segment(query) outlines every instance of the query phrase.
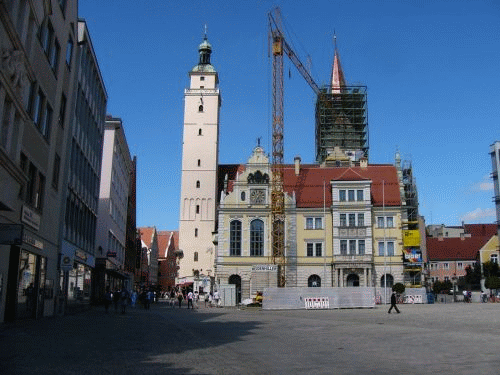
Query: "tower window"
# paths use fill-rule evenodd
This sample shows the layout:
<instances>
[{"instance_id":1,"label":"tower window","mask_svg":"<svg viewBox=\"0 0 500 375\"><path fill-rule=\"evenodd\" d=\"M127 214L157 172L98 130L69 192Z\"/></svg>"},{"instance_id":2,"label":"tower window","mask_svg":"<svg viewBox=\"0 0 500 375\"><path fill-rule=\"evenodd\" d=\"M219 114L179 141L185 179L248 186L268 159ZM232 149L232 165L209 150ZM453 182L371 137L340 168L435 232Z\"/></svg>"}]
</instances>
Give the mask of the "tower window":
<instances>
[{"instance_id":1,"label":"tower window","mask_svg":"<svg viewBox=\"0 0 500 375\"><path fill-rule=\"evenodd\" d=\"M200 127L198 134L200 137L202 134L202 130Z\"/></svg>"},{"instance_id":2,"label":"tower window","mask_svg":"<svg viewBox=\"0 0 500 375\"><path fill-rule=\"evenodd\" d=\"M195 228L195 237L198 237L198 228Z\"/></svg>"},{"instance_id":3,"label":"tower window","mask_svg":"<svg viewBox=\"0 0 500 375\"><path fill-rule=\"evenodd\" d=\"M204 81L205 79L204 75L203 77L202 75L200 78L200 81Z\"/></svg>"},{"instance_id":4,"label":"tower window","mask_svg":"<svg viewBox=\"0 0 500 375\"><path fill-rule=\"evenodd\" d=\"M201 159L198 159L197 162L198 167L202 166L201 165Z\"/></svg>"},{"instance_id":5,"label":"tower window","mask_svg":"<svg viewBox=\"0 0 500 375\"><path fill-rule=\"evenodd\" d=\"M198 252L194 252L194 262L197 262L198 260Z\"/></svg>"},{"instance_id":6,"label":"tower window","mask_svg":"<svg viewBox=\"0 0 500 375\"><path fill-rule=\"evenodd\" d=\"M199 105L199 112L203 112L203 105Z\"/></svg>"},{"instance_id":7,"label":"tower window","mask_svg":"<svg viewBox=\"0 0 500 375\"><path fill-rule=\"evenodd\" d=\"M199 214L200 212L200 205L196 205L196 214Z\"/></svg>"},{"instance_id":8,"label":"tower window","mask_svg":"<svg viewBox=\"0 0 500 375\"><path fill-rule=\"evenodd\" d=\"M198 181L200 180L196 181L196 188L200 188L200 181Z\"/></svg>"}]
</instances>

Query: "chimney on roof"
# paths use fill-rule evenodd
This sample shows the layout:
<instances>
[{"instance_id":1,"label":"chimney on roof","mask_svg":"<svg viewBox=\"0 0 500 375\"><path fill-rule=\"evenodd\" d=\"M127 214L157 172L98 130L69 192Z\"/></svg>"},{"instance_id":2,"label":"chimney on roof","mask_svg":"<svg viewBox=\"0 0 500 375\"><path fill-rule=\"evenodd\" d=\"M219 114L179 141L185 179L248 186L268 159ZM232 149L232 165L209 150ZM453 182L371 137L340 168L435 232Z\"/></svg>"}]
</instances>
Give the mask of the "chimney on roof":
<instances>
[{"instance_id":1,"label":"chimney on roof","mask_svg":"<svg viewBox=\"0 0 500 375\"><path fill-rule=\"evenodd\" d=\"M297 177L300 173L300 169L301 157L299 156L295 156L294 160L295 170L295 174Z\"/></svg>"},{"instance_id":2,"label":"chimney on roof","mask_svg":"<svg viewBox=\"0 0 500 375\"><path fill-rule=\"evenodd\" d=\"M365 157L361 157L359 161L360 163L360 167L363 169L367 169L368 165L368 159Z\"/></svg>"}]
</instances>

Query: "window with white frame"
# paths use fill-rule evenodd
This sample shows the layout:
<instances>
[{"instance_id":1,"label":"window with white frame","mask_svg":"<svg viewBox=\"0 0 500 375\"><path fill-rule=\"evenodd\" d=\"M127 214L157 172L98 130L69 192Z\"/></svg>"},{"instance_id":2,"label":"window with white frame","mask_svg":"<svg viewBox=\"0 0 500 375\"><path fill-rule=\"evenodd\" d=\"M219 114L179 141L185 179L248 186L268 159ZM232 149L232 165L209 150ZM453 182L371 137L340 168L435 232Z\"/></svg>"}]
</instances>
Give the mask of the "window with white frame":
<instances>
[{"instance_id":1,"label":"window with white frame","mask_svg":"<svg viewBox=\"0 0 500 375\"><path fill-rule=\"evenodd\" d=\"M449 263L443 263L442 265L443 269L444 269L448 270L449 268Z\"/></svg>"},{"instance_id":2,"label":"window with white frame","mask_svg":"<svg viewBox=\"0 0 500 375\"><path fill-rule=\"evenodd\" d=\"M340 216L340 227L346 227L347 225L347 215L345 213L341 213Z\"/></svg>"},{"instance_id":3,"label":"window with white frame","mask_svg":"<svg viewBox=\"0 0 500 375\"><path fill-rule=\"evenodd\" d=\"M444 281L449 281L449 276L445 276L444 279Z\"/></svg>"},{"instance_id":4,"label":"window with white frame","mask_svg":"<svg viewBox=\"0 0 500 375\"><path fill-rule=\"evenodd\" d=\"M355 227L356 223L355 225L356 219L356 215L354 213L350 213L348 216L349 220L349 227Z\"/></svg>"},{"instance_id":5,"label":"window with white frame","mask_svg":"<svg viewBox=\"0 0 500 375\"><path fill-rule=\"evenodd\" d=\"M341 202L345 202L346 200L346 190L339 190L339 201Z\"/></svg>"},{"instance_id":6,"label":"window with white frame","mask_svg":"<svg viewBox=\"0 0 500 375\"><path fill-rule=\"evenodd\" d=\"M347 255L347 240L340 240L340 254L343 255Z\"/></svg>"},{"instance_id":7,"label":"window with white frame","mask_svg":"<svg viewBox=\"0 0 500 375\"><path fill-rule=\"evenodd\" d=\"M461 269L459 270L463 269L463 263L461 262L457 262L457 269Z\"/></svg>"},{"instance_id":8,"label":"window with white frame","mask_svg":"<svg viewBox=\"0 0 500 375\"><path fill-rule=\"evenodd\" d=\"M383 228L385 227L390 228L394 228L394 220L393 216L389 216L385 217L384 216L380 216L378 217L377 218L377 227L379 228Z\"/></svg>"},{"instance_id":9,"label":"window with white frame","mask_svg":"<svg viewBox=\"0 0 500 375\"><path fill-rule=\"evenodd\" d=\"M430 269L433 270L437 270L438 268L438 264L436 263L431 263L430 265Z\"/></svg>"},{"instance_id":10,"label":"window with white frame","mask_svg":"<svg viewBox=\"0 0 500 375\"><path fill-rule=\"evenodd\" d=\"M351 202L355 201L355 191L353 190L348 190L348 201Z\"/></svg>"},{"instance_id":11,"label":"window with white frame","mask_svg":"<svg viewBox=\"0 0 500 375\"><path fill-rule=\"evenodd\" d=\"M365 240L358 240L358 254L360 255L364 255L365 253Z\"/></svg>"},{"instance_id":12,"label":"window with white frame","mask_svg":"<svg viewBox=\"0 0 500 375\"><path fill-rule=\"evenodd\" d=\"M394 241L390 241L382 242L384 241L379 241L378 244L378 255L381 256L394 256Z\"/></svg>"},{"instance_id":13,"label":"window with white frame","mask_svg":"<svg viewBox=\"0 0 500 375\"><path fill-rule=\"evenodd\" d=\"M364 199L364 194L363 190L357 190L357 201L363 201Z\"/></svg>"},{"instance_id":14,"label":"window with white frame","mask_svg":"<svg viewBox=\"0 0 500 375\"><path fill-rule=\"evenodd\" d=\"M493 263L497 263L498 265L499 261L498 258L498 254L491 254L490 257L490 261Z\"/></svg>"},{"instance_id":15,"label":"window with white frame","mask_svg":"<svg viewBox=\"0 0 500 375\"><path fill-rule=\"evenodd\" d=\"M307 242L306 245L306 253L308 257L319 257L323 256L323 250L322 252L323 247L323 243L321 242Z\"/></svg>"},{"instance_id":16,"label":"window with white frame","mask_svg":"<svg viewBox=\"0 0 500 375\"><path fill-rule=\"evenodd\" d=\"M305 229L311 230L316 229L323 229L323 218L321 217L306 217L306 225Z\"/></svg>"},{"instance_id":17,"label":"window with white frame","mask_svg":"<svg viewBox=\"0 0 500 375\"><path fill-rule=\"evenodd\" d=\"M356 255L356 240L349 240L349 255Z\"/></svg>"},{"instance_id":18,"label":"window with white frame","mask_svg":"<svg viewBox=\"0 0 500 375\"><path fill-rule=\"evenodd\" d=\"M365 226L364 221L364 213L358 213L358 225L356 226L360 227L364 227Z\"/></svg>"}]
</instances>

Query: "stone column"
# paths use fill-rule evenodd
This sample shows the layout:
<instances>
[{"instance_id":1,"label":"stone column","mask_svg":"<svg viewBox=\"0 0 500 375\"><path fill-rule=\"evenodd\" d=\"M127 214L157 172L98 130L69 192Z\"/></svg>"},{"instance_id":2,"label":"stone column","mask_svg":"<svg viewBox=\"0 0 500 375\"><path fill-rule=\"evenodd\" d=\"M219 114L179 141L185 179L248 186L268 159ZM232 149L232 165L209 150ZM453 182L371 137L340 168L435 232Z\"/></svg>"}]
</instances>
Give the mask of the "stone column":
<instances>
[{"instance_id":1,"label":"stone column","mask_svg":"<svg viewBox=\"0 0 500 375\"><path fill-rule=\"evenodd\" d=\"M367 271L367 270L366 266L365 268L363 268L364 277L364 281L365 287L368 287Z\"/></svg>"}]
</instances>

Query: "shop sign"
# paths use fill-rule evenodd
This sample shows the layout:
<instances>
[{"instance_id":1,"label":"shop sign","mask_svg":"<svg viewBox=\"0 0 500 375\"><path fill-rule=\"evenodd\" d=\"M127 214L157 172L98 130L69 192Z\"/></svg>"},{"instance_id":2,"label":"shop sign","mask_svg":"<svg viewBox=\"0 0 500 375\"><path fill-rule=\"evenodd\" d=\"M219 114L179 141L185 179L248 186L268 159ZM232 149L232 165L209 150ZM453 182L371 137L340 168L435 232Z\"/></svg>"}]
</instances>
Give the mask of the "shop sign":
<instances>
[{"instance_id":1,"label":"shop sign","mask_svg":"<svg viewBox=\"0 0 500 375\"><path fill-rule=\"evenodd\" d=\"M25 205L23 205L22 208L21 221L26 224L38 231L40 227L41 216L32 210L32 209Z\"/></svg>"},{"instance_id":2,"label":"shop sign","mask_svg":"<svg viewBox=\"0 0 500 375\"><path fill-rule=\"evenodd\" d=\"M405 247L419 247L420 245L420 234L419 230L404 230L403 233L403 243Z\"/></svg>"},{"instance_id":3,"label":"shop sign","mask_svg":"<svg viewBox=\"0 0 500 375\"><path fill-rule=\"evenodd\" d=\"M277 271L277 265L253 265L252 267L252 271Z\"/></svg>"},{"instance_id":4,"label":"shop sign","mask_svg":"<svg viewBox=\"0 0 500 375\"><path fill-rule=\"evenodd\" d=\"M403 249L404 263L422 263L422 255L421 250L412 248Z\"/></svg>"},{"instance_id":5,"label":"shop sign","mask_svg":"<svg viewBox=\"0 0 500 375\"><path fill-rule=\"evenodd\" d=\"M61 251L61 261L60 263L61 271L70 271L74 268L73 267L75 252L75 247L68 242L67 241L63 241Z\"/></svg>"},{"instance_id":6,"label":"shop sign","mask_svg":"<svg viewBox=\"0 0 500 375\"><path fill-rule=\"evenodd\" d=\"M27 234L24 234L23 238L23 242L41 250L43 250L44 246L43 242L42 242L31 237Z\"/></svg>"},{"instance_id":7,"label":"shop sign","mask_svg":"<svg viewBox=\"0 0 500 375\"><path fill-rule=\"evenodd\" d=\"M116 252L108 251L107 253L107 257L110 258L116 258L117 254Z\"/></svg>"},{"instance_id":8,"label":"shop sign","mask_svg":"<svg viewBox=\"0 0 500 375\"><path fill-rule=\"evenodd\" d=\"M87 261L87 254L83 251L77 249L76 251L75 249L75 257L76 257L85 262Z\"/></svg>"},{"instance_id":9,"label":"shop sign","mask_svg":"<svg viewBox=\"0 0 500 375\"><path fill-rule=\"evenodd\" d=\"M23 240L23 224L0 224L0 244L5 245L21 245Z\"/></svg>"}]
</instances>

